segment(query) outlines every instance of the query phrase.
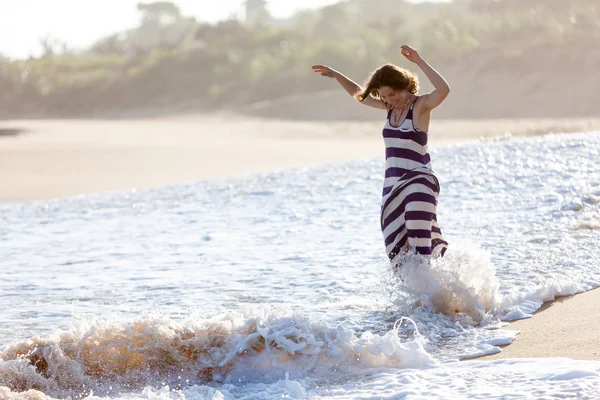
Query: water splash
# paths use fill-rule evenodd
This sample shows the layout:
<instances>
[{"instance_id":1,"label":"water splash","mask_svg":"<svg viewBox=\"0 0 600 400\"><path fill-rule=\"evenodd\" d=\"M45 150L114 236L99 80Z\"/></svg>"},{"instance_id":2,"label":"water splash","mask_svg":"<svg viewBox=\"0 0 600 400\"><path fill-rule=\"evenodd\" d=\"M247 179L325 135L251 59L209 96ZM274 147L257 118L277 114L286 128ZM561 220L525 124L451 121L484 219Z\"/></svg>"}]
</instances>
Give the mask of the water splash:
<instances>
[{"instance_id":1,"label":"water splash","mask_svg":"<svg viewBox=\"0 0 600 400\"><path fill-rule=\"evenodd\" d=\"M401 266L394 272L401 282L400 288L414 297L416 306L428 306L435 312L447 315L460 317L470 325L480 324L485 318L487 313L496 308L499 300L499 286L495 272L495 268L490 259L489 252L471 244L458 242L452 244L444 257L428 260L417 254L408 253L401 261Z\"/></svg>"},{"instance_id":2,"label":"water splash","mask_svg":"<svg viewBox=\"0 0 600 400\"><path fill-rule=\"evenodd\" d=\"M261 383L275 382L286 377L297 379L310 375L339 374L346 377L366 368L383 367L391 368L426 367L437 363L423 348L424 341L419 335L404 341L395 329L382 335L364 331L359 337L354 331L339 326L331 327L324 324L312 323L302 316L267 307L252 316L225 314L212 319L194 319L183 322L177 322L165 317L145 318L130 322L101 321L97 320L81 321L74 328L59 332L51 338L32 338L26 341L10 344L0 355L0 379L6 387L15 392L26 392L33 389L52 396L65 397L79 397L90 393L111 394L163 385L178 389L185 388L191 385Z\"/></svg>"}]
</instances>

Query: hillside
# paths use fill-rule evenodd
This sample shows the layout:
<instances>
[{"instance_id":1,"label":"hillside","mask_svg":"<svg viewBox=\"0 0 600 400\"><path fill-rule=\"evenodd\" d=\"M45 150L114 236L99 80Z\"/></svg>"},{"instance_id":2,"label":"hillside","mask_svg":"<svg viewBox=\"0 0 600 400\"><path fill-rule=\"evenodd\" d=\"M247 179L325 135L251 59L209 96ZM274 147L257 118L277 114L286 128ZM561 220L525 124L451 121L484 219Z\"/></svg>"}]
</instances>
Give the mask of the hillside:
<instances>
[{"instance_id":1,"label":"hillside","mask_svg":"<svg viewBox=\"0 0 600 400\"><path fill-rule=\"evenodd\" d=\"M436 118L453 119L548 118L600 117L600 48L593 42L585 43L581 42L577 44L527 47L522 45L498 48L479 49L450 56L434 58L429 62L444 75L451 85L452 91L446 102L435 111ZM245 113L256 116L289 119L324 120L366 120L380 118L378 111L355 103L334 81L315 75L314 79L320 80L324 90L313 94L297 95L270 101L256 103L242 109ZM421 72L422 93L432 89ZM416 66L403 63L404 67L414 69ZM362 82L362 77L352 77L355 81ZM343 71L343 66L335 66Z\"/></svg>"},{"instance_id":2,"label":"hillside","mask_svg":"<svg viewBox=\"0 0 600 400\"><path fill-rule=\"evenodd\" d=\"M72 51L64 44L45 41L43 55L23 60L12 60L0 57L0 118L115 118L197 112L233 111L267 117L301 119L371 119L372 112L345 101L335 84L312 73L310 65L327 63L361 83L372 69L385 62L403 63L398 51L401 44L410 43L447 78L453 89L451 97L436 113L442 118L578 117L598 115L598 44L600 40L600 10L592 0L561 1L555 0L455 0L449 3L413 3L401 0L348 0L313 11L302 12L287 20L273 20L264 9L254 10L254 19L221 21L215 24L202 23L182 14L175 4L169 2L139 3L140 25L136 28L106 36L83 51Z\"/></svg>"}]
</instances>

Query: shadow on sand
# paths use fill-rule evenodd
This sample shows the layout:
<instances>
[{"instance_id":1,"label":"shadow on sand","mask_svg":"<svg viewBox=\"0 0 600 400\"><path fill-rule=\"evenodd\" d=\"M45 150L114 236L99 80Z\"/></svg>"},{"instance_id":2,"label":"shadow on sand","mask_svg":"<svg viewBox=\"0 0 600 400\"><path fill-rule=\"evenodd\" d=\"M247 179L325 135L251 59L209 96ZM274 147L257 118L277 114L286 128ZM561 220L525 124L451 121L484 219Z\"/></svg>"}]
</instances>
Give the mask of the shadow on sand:
<instances>
[{"instance_id":1,"label":"shadow on sand","mask_svg":"<svg viewBox=\"0 0 600 400\"><path fill-rule=\"evenodd\" d=\"M27 131L29 130L18 128L0 128L0 138L7 137L15 137L21 134L29 132Z\"/></svg>"}]
</instances>

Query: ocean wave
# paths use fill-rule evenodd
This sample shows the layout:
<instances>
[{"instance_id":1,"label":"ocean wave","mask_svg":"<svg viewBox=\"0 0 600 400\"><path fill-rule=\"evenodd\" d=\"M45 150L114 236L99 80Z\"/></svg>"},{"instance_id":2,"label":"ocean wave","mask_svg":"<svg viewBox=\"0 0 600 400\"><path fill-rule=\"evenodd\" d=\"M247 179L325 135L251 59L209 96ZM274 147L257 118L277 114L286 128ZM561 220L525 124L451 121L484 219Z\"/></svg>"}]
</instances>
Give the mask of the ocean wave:
<instances>
[{"instance_id":1,"label":"ocean wave","mask_svg":"<svg viewBox=\"0 0 600 400\"><path fill-rule=\"evenodd\" d=\"M437 364L434 358L424 349L422 336L416 335L408 339L402 339L394 329L381 336L365 331L359 336L349 329L312 323L302 316L264 310L262 315L245 318L240 315L222 315L217 318L179 323L167 318L145 318L130 322L80 321L77 326L48 338L35 337L26 341L9 344L0 354L0 382L14 392L25 392L33 389L51 396L76 398L91 393L110 394L140 389L158 384L178 388L215 383L241 384L251 382L273 382L286 377L299 378L312 374L340 374L347 376L366 368L422 368Z\"/></svg>"}]
</instances>

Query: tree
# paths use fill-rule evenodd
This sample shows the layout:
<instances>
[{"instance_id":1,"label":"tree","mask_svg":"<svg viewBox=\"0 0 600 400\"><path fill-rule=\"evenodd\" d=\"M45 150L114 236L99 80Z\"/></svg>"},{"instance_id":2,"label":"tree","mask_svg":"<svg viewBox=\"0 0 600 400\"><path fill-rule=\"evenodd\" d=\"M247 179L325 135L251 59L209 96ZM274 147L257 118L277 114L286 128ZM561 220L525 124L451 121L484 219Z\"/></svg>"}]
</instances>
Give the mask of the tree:
<instances>
[{"instance_id":1,"label":"tree","mask_svg":"<svg viewBox=\"0 0 600 400\"><path fill-rule=\"evenodd\" d=\"M152 3L138 3L137 8L142 14L141 24L138 29L129 33L129 41L136 50L147 50L155 46L167 48L172 48L177 47L188 39L193 38L194 30L196 26L196 22L194 18L186 18L182 16L179 8L174 4L170 2L154 2Z\"/></svg>"},{"instance_id":2,"label":"tree","mask_svg":"<svg viewBox=\"0 0 600 400\"><path fill-rule=\"evenodd\" d=\"M137 9L143 14L142 21L142 25L147 24L156 26L172 24L177 20L181 18L181 13L179 8L174 4L170 2L154 2L152 3L137 3Z\"/></svg>"},{"instance_id":3,"label":"tree","mask_svg":"<svg viewBox=\"0 0 600 400\"><path fill-rule=\"evenodd\" d=\"M90 47L89 52L93 54L102 55L119 55L124 53L124 44L120 34L116 33L103 38L97 41Z\"/></svg>"},{"instance_id":4,"label":"tree","mask_svg":"<svg viewBox=\"0 0 600 400\"><path fill-rule=\"evenodd\" d=\"M336 4L324 7L321 11L321 16L315 28L315 34L332 39L340 39L344 37L347 30L348 30L350 17L346 5L342 3Z\"/></svg>"},{"instance_id":5,"label":"tree","mask_svg":"<svg viewBox=\"0 0 600 400\"><path fill-rule=\"evenodd\" d=\"M52 58L60 54L64 55L70 52L69 48L66 42L60 40L53 37L49 35L47 35L39 39L40 46L42 51L41 58Z\"/></svg>"},{"instance_id":6,"label":"tree","mask_svg":"<svg viewBox=\"0 0 600 400\"><path fill-rule=\"evenodd\" d=\"M267 1L263 0L246 0L244 4L245 4L245 20L247 25L254 26L262 26L267 25L271 18L269 13L266 8Z\"/></svg>"}]
</instances>

